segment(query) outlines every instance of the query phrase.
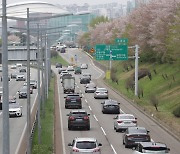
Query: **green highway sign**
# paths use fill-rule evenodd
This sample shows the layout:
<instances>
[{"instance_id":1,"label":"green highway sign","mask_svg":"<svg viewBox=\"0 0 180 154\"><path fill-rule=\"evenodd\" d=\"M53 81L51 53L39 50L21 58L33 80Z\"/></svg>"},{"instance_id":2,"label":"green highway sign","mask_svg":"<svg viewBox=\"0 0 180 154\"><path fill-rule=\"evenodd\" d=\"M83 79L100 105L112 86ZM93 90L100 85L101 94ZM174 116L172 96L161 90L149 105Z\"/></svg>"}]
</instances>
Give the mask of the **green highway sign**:
<instances>
[{"instance_id":1,"label":"green highway sign","mask_svg":"<svg viewBox=\"0 0 180 154\"><path fill-rule=\"evenodd\" d=\"M96 47L96 60L110 60L110 54L111 56L111 60L127 60L128 58L128 49L127 45L109 45L101 44L97 44Z\"/></svg>"},{"instance_id":2,"label":"green highway sign","mask_svg":"<svg viewBox=\"0 0 180 154\"><path fill-rule=\"evenodd\" d=\"M128 39L126 38L116 38L115 40L115 44L123 45L127 45L128 43Z\"/></svg>"}]
</instances>

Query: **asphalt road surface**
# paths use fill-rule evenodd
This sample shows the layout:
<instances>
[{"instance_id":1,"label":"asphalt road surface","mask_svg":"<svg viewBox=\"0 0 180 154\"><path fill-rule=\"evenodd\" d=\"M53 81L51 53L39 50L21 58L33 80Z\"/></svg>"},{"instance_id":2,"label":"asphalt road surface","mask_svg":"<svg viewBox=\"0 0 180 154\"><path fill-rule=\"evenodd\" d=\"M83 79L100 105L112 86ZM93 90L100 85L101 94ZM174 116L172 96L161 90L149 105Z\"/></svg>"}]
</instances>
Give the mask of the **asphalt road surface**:
<instances>
[{"instance_id":1,"label":"asphalt road surface","mask_svg":"<svg viewBox=\"0 0 180 154\"><path fill-rule=\"evenodd\" d=\"M122 141L123 133L116 132L113 128L113 124L114 122L113 118L116 115L110 115L102 114L101 109L101 103L103 100L94 99L93 94L85 93L84 90L85 89L84 85L79 83L79 79L81 75L76 75L72 72L73 76L75 76L76 80L76 92L81 93L82 97L82 103L83 107L90 115L90 120L91 128L89 131L83 130L74 130L68 131L68 125L67 121L68 117L66 116L72 109L65 109L64 104L64 96L62 86L59 80L58 81L59 98L60 112L60 118L62 138L63 148L63 154L70 154L70 148L68 147L68 143L71 143L75 137L95 137L98 141L98 142L102 143L101 152L103 154L132 154L133 150L125 148ZM137 117L138 126L142 126L149 130L152 141L161 142L165 143L171 149L170 154L179 154L180 141L178 141L167 132L158 125L156 123L146 116L125 99L121 96L109 88L103 83L102 79L105 73L95 66L89 56L77 49L68 49L66 53L61 53L62 57L71 63L71 58L76 56L77 59L76 64L79 65L82 63L87 63L89 66L87 70L83 70L83 72L87 72L92 74L92 80L96 83L98 87L104 87L108 88L109 92L109 98L114 99L120 102L121 113L130 113ZM57 70L54 66L53 68L57 74ZM58 77L59 79L59 74Z\"/></svg>"}]
</instances>

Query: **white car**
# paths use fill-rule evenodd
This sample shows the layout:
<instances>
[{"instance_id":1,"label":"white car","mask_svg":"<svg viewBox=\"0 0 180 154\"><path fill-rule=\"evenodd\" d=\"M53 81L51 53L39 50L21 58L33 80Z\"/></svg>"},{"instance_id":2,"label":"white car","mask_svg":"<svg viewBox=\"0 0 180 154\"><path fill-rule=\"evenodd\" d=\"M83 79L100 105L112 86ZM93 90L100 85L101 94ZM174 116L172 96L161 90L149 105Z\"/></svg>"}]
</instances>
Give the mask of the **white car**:
<instances>
[{"instance_id":1,"label":"white car","mask_svg":"<svg viewBox=\"0 0 180 154\"><path fill-rule=\"evenodd\" d=\"M17 74L16 77L16 81L25 81L26 79L26 78L24 74Z\"/></svg>"},{"instance_id":2,"label":"white car","mask_svg":"<svg viewBox=\"0 0 180 154\"><path fill-rule=\"evenodd\" d=\"M117 115L114 119L115 119L114 124L114 130L116 130L116 132L125 130L129 127L136 127L137 125L137 118L133 117L135 116L131 114L121 114Z\"/></svg>"},{"instance_id":3,"label":"white car","mask_svg":"<svg viewBox=\"0 0 180 154\"><path fill-rule=\"evenodd\" d=\"M158 142L139 142L138 145L134 148L135 152L134 150L133 154L144 154L142 153L149 154L165 154L169 153L170 149L166 146L166 144Z\"/></svg>"},{"instance_id":4,"label":"white car","mask_svg":"<svg viewBox=\"0 0 180 154\"><path fill-rule=\"evenodd\" d=\"M15 65L16 64L10 66L11 69L16 69L18 67Z\"/></svg>"},{"instance_id":5,"label":"white car","mask_svg":"<svg viewBox=\"0 0 180 154\"><path fill-rule=\"evenodd\" d=\"M95 99L102 98L108 99L108 90L105 88L96 88L96 91L94 93L94 97Z\"/></svg>"},{"instance_id":6,"label":"white car","mask_svg":"<svg viewBox=\"0 0 180 154\"><path fill-rule=\"evenodd\" d=\"M72 66L68 66L67 69L67 71L74 71L74 67Z\"/></svg>"},{"instance_id":7,"label":"white car","mask_svg":"<svg viewBox=\"0 0 180 154\"><path fill-rule=\"evenodd\" d=\"M11 117L12 116L21 117L22 115L22 106L21 106L17 103L13 103L9 104L9 116Z\"/></svg>"},{"instance_id":8,"label":"white car","mask_svg":"<svg viewBox=\"0 0 180 154\"><path fill-rule=\"evenodd\" d=\"M86 154L84 153L91 154L101 154L101 151L100 146L102 146L102 144L100 143L98 143L97 139L93 138L77 138L79 137L75 138L72 142L73 143L70 143L67 145L71 147L70 154L84 154L82 153Z\"/></svg>"},{"instance_id":9,"label":"white car","mask_svg":"<svg viewBox=\"0 0 180 154\"><path fill-rule=\"evenodd\" d=\"M83 63L82 65L81 63L81 69L87 69L88 68L88 64Z\"/></svg>"},{"instance_id":10,"label":"white car","mask_svg":"<svg viewBox=\"0 0 180 154\"><path fill-rule=\"evenodd\" d=\"M64 74L68 74L70 73L66 71L62 71L60 74L60 80Z\"/></svg>"}]
</instances>

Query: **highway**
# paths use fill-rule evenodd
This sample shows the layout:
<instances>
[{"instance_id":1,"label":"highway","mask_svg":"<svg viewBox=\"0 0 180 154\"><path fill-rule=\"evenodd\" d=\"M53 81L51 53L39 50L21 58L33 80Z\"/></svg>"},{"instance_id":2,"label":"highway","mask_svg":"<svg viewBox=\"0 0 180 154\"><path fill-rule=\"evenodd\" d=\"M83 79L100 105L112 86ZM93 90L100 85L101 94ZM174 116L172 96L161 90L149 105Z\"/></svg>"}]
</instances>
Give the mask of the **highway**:
<instances>
[{"instance_id":1,"label":"highway","mask_svg":"<svg viewBox=\"0 0 180 154\"><path fill-rule=\"evenodd\" d=\"M64 104L64 96L61 83L58 81L60 113L60 118L62 137L62 141L64 149L63 150L63 154L68 154L70 153L68 145L76 137L95 137L102 144L101 151L102 154L132 154L133 150L125 148L122 142L123 133L116 132L113 128L113 118L116 115L110 115L102 114L101 109L101 105L102 99L98 100L93 98L93 94L85 93L84 90L85 89L84 85L79 83L79 79L81 75L73 75L76 79L76 92L81 93L82 97L82 101L83 107L89 114L90 112L91 127L90 131L82 130L73 130L69 131L67 127L67 118L66 114L68 114L71 109L65 109ZM96 83L98 87L104 87L108 88L109 92L109 97L116 100L120 102L121 113L130 113L136 116L138 122L138 126L142 126L149 130L152 141L161 142L165 143L171 149L170 154L179 154L180 141L178 141L148 117L146 116L125 99L114 91L106 86L101 79L104 77L104 72L95 66L89 56L85 54L77 49L68 49L66 53L61 53L61 56L65 59L70 62L72 57L77 56L77 64L86 63L90 66L87 70L83 70L83 72L87 72L92 74L92 80ZM53 67L53 69L57 74L57 69ZM59 74L58 77L59 80Z\"/></svg>"},{"instance_id":2,"label":"highway","mask_svg":"<svg viewBox=\"0 0 180 154\"><path fill-rule=\"evenodd\" d=\"M16 81L16 79L11 79L9 82L9 95L12 96L16 96L16 102L18 102L22 107L22 117L15 117L9 118L10 128L10 154L14 154L16 153L18 149L16 148L19 146L23 133L25 133L25 127L27 119L27 99L19 99L18 94L18 90L24 85L22 84L26 81ZM3 137L2 139L3 134L2 129L2 110L0 110L0 154L2 154L2 149L3 151L2 145ZM31 99L31 109L34 104L35 106L35 100L37 96L37 89L33 89L33 94L30 95ZM37 72L35 69L31 69L31 79L37 79ZM18 74L18 68L16 69L10 69L9 67L9 74L11 74L11 72L17 72ZM2 87L2 82L0 82L0 87ZM1 77L2 73L2 71L0 74Z\"/></svg>"}]
</instances>

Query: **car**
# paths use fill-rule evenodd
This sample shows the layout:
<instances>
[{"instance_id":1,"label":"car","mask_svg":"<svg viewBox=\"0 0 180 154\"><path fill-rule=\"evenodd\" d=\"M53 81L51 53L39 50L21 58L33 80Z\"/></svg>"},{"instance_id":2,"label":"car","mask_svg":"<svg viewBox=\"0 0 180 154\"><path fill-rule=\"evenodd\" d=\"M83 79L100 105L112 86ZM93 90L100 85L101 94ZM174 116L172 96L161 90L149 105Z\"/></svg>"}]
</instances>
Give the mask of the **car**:
<instances>
[{"instance_id":1,"label":"car","mask_svg":"<svg viewBox=\"0 0 180 154\"><path fill-rule=\"evenodd\" d=\"M136 151L133 152L133 154L143 154L141 153L150 154L165 154L169 153L170 149L168 148L166 144L158 142L139 142L135 148L132 149Z\"/></svg>"},{"instance_id":2,"label":"car","mask_svg":"<svg viewBox=\"0 0 180 154\"><path fill-rule=\"evenodd\" d=\"M70 154L81 154L85 153L89 154L87 153L92 154L101 154L101 151L100 146L102 146L102 144L100 143L98 143L97 139L93 137L75 137L77 138L73 139L72 143L70 143L67 145L71 147L70 152Z\"/></svg>"},{"instance_id":3,"label":"car","mask_svg":"<svg viewBox=\"0 0 180 154\"><path fill-rule=\"evenodd\" d=\"M125 148L128 148L137 146L137 143L140 142L150 142L151 140L149 133L149 132L146 128L142 127L128 127L125 132L123 136L123 143L125 146Z\"/></svg>"},{"instance_id":4,"label":"car","mask_svg":"<svg viewBox=\"0 0 180 154\"><path fill-rule=\"evenodd\" d=\"M33 89L31 85L30 86L30 94L33 94ZM23 85L23 88L27 89L27 85Z\"/></svg>"},{"instance_id":5,"label":"car","mask_svg":"<svg viewBox=\"0 0 180 154\"><path fill-rule=\"evenodd\" d=\"M9 104L13 104L16 103L16 97L14 96L9 96ZM2 97L2 93L0 96L0 110L2 110L2 102L3 98Z\"/></svg>"},{"instance_id":6,"label":"car","mask_svg":"<svg viewBox=\"0 0 180 154\"><path fill-rule=\"evenodd\" d=\"M81 77L80 80L80 84L87 84L91 82L89 81L91 81L89 77Z\"/></svg>"},{"instance_id":7,"label":"car","mask_svg":"<svg viewBox=\"0 0 180 154\"><path fill-rule=\"evenodd\" d=\"M18 92L19 94L19 98L27 98L27 88L23 86Z\"/></svg>"},{"instance_id":8,"label":"car","mask_svg":"<svg viewBox=\"0 0 180 154\"><path fill-rule=\"evenodd\" d=\"M16 81L26 81L25 75L23 74L17 74L16 79Z\"/></svg>"},{"instance_id":9,"label":"car","mask_svg":"<svg viewBox=\"0 0 180 154\"><path fill-rule=\"evenodd\" d=\"M96 99L100 99L98 98L102 99L100 98L104 99L108 99L108 90L105 88L96 88L96 91L94 93L94 98Z\"/></svg>"},{"instance_id":10,"label":"car","mask_svg":"<svg viewBox=\"0 0 180 154\"><path fill-rule=\"evenodd\" d=\"M18 67L14 64L9 67L12 69L16 69Z\"/></svg>"},{"instance_id":11,"label":"car","mask_svg":"<svg viewBox=\"0 0 180 154\"><path fill-rule=\"evenodd\" d=\"M136 127L137 125L137 118L133 117L135 116L131 114L121 114L117 115L114 119L115 119L114 124L114 130L116 130L116 132L121 131L119 132L124 131L129 127Z\"/></svg>"},{"instance_id":12,"label":"car","mask_svg":"<svg viewBox=\"0 0 180 154\"><path fill-rule=\"evenodd\" d=\"M10 79L16 79L17 73L13 72L15 73L11 73L10 77L12 78Z\"/></svg>"},{"instance_id":13,"label":"car","mask_svg":"<svg viewBox=\"0 0 180 154\"><path fill-rule=\"evenodd\" d=\"M77 93L73 93L75 94L68 94L64 97L65 99L65 106L66 110L67 108L72 109L82 109L82 103L81 99L82 97Z\"/></svg>"},{"instance_id":14,"label":"car","mask_svg":"<svg viewBox=\"0 0 180 154\"><path fill-rule=\"evenodd\" d=\"M63 75L68 74L70 73L66 71L62 71L60 74L60 79L61 79Z\"/></svg>"},{"instance_id":15,"label":"car","mask_svg":"<svg viewBox=\"0 0 180 154\"><path fill-rule=\"evenodd\" d=\"M68 66L67 69L67 71L74 71L74 67L72 66Z\"/></svg>"},{"instance_id":16,"label":"car","mask_svg":"<svg viewBox=\"0 0 180 154\"><path fill-rule=\"evenodd\" d=\"M21 117L22 115L22 106L19 105L19 103L13 103L9 104L9 116L12 117L12 116Z\"/></svg>"},{"instance_id":17,"label":"car","mask_svg":"<svg viewBox=\"0 0 180 154\"><path fill-rule=\"evenodd\" d=\"M95 84L92 82L91 82L85 86L85 93L94 93L96 90L96 84Z\"/></svg>"},{"instance_id":18,"label":"car","mask_svg":"<svg viewBox=\"0 0 180 154\"><path fill-rule=\"evenodd\" d=\"M89 73L84 73L83 72L82 77L85 77L90 78L91 81L91 74Z\"/></svg>"},{"instance_id":19,"label":"car","mask_svg":"<svg viewBox=\"0 0 180 154\"><path fill-rule=\"evenodd\" d=\"M61 48L60 52L63 53L67 52L66 51L65 47L64 47L62 48Z\"/></svg>"},{"instance_id":20,"label":"car","mask_svg":"<svg viewBox=\"0 0 180 154\"><path fill-rule=\"evenodd\" d=\"M16 63L16 67L22 67L23 66L22 63Z\"/></svg>"},{"instance_id":21,"label":"car","mask_svg":"<svg viewBox=\"0 0 180 154\"><path fill-rule=\"evenodd\" d=\"M82 65L81 63L81 69L88 69L88 64L83 63Z\"/></svg>"},{"instance_id":22,"label":"car","mask_svg":"<svg viewBox=\"0 0 180 154\"><path fill-rule=\"evenodd\" d=\"M75 67L74 72L74 74L81 74L82 72L81 68L79 67Z\"/></svg>"},{"instance_id":23,"label":"car","mask_svg":"<svg viewBox=\"0 0 180 154\"><path fill-rule=\"evenodd\" d=\"M112 114L119 114L120 113L120 109L119 104L121 103L119 103L115 100L109 99L107 100L106 100L101 103L102 105L102 112L103 114L107 113Z\"/></svg>"},{"instance_id":24,"label":"car","mask_svg":"<svg viewBox=\"0 0 180 154\"><path fill-rule=\"evenodd\" d=\"M25 73L26 72L26 68L25 67L21 67L19 70L19 73Z\"/></svg>"},{"instance_id":25,"label":"car","mask_svg":"<svg viewBox=\"0 0 180 154\"><path fill-rule=\"evenodd\" d=\"M68 119L68 130L72 130L74 128L84 128L88 130L90 130L90 120L89 115L91 114L89 114L84 110L72 110L68 115L67 113Z\"/></svg>"},{"instance_id":26,"label":"car","mask_svg":"<svg viewBox=\"0 0 180 154\"><path fill-rule=\"evenodd\" d=\"M30 85L32 88L33 89L37 89L37 80L30 80ZM27 86L27 82L23 82L25 83L22 85Z\"/></svg>"},{"instance_id":27,"label":"car","mask_svg":"<svg viewBox=\"0 0 180 154\"><path fill-rule=\"evenodd\" d=\"M56 68L62 68L62 64L60 63L56 63Z\"/></svg>"},{"instance_id":28,"label":"car","mask_svg":"<svg viewBox=\"0 0 180 154\"><path fill-rule=\"evenodd\" d=\"M62 71L66 71L66 68L59 68L58 70L58 74L61 74Z\"/></svg>"}]
</instances>

